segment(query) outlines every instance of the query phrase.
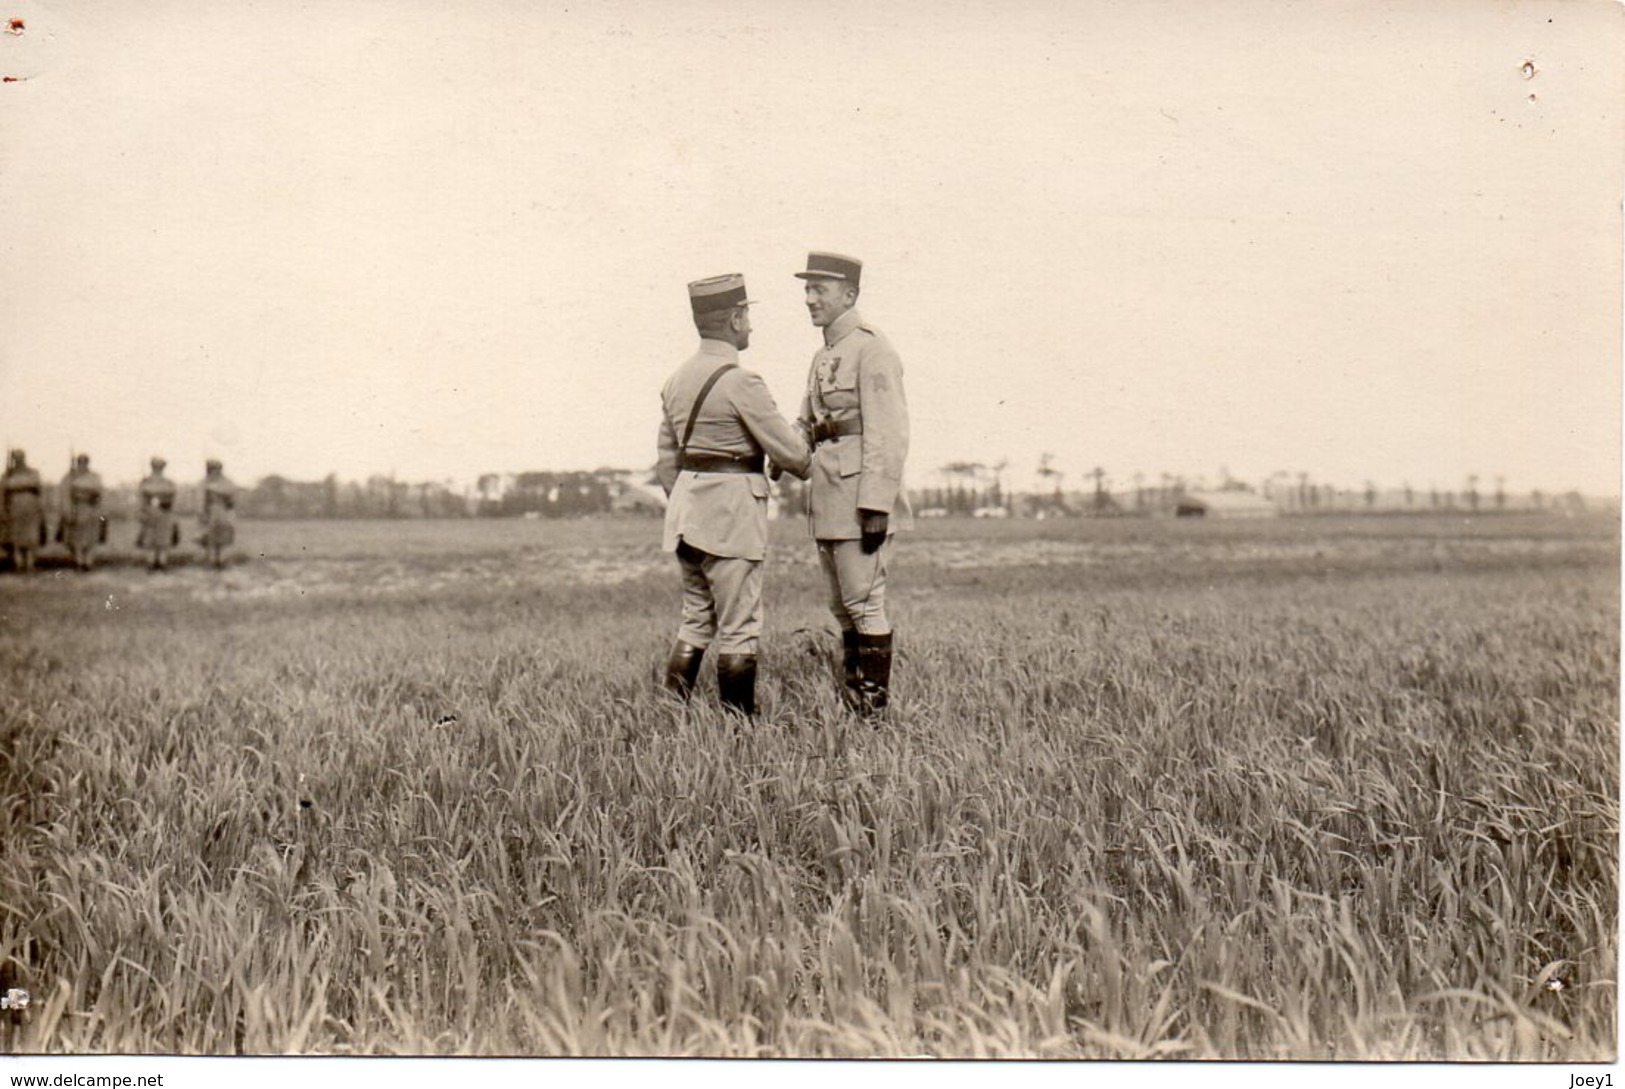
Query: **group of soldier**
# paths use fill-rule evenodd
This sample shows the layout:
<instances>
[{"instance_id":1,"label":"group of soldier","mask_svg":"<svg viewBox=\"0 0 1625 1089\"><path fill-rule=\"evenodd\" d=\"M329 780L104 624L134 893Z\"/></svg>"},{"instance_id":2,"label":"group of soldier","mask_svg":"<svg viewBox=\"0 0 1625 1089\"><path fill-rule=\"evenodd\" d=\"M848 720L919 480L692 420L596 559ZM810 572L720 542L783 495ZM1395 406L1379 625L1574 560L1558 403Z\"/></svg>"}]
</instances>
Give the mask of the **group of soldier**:
<instances>
[{"instance_id":1,"label":"group of soldier","mask_svg":"<svg viewBox=\"0 0 1625 1089\"><path fill-rule=\"evenodd\" d=\"M0 541L17 573L34 571L36 551L49 542L40 473L28 464L24 450L12 449L0 488L4 498L0 515ZM95 548L108 542L108 520L103 509L104 487L100 475L91 469L89 455L77 454L59 489L60 510L54 539L68 549L73 565L81 572L93 569ZM178 488L164 473L166 462L159 456L150 460L151 473L139 485L139 526L136 549L149 553L151 570L166 570L170 552L180 545L180 525L173 510ZM222 462L209 458L202 487L201 530L198 540L213 567L223 567L225 554L235 539L234 512L238 488L224 475Z\"/></svg>"},{"instance_id":2,"label":"group of soldier","mask_svg":"<svg viewBox=\"0 0 1625 1089\"><path fill-rule=\"evenodd\" d=\"M812 359L798 415L792 424L780 414L761 377L738 366L738 354L749 346L751 326L743 275L730 273L687 285L700 348L670 376L663 389L657 474L668 499L662 547L677 556L682 582L682 619L665 669L663 685L682 699L690 698L707 648L714 647L721 704L748 717L754 715L758 651L763 628L762 567L766 549L769 483L785 471L807 482L808 522L841 638L840 669L844 702L863 717L877 716L889 706L894 635L885 610L886 570L894 533L911 519L902 477L908 446L908 415L899 357L885 337L860 317L856 309L863 264L850 256L814 251L800 273L808 314L824 340Z\"/></svg>"}]
</instances>

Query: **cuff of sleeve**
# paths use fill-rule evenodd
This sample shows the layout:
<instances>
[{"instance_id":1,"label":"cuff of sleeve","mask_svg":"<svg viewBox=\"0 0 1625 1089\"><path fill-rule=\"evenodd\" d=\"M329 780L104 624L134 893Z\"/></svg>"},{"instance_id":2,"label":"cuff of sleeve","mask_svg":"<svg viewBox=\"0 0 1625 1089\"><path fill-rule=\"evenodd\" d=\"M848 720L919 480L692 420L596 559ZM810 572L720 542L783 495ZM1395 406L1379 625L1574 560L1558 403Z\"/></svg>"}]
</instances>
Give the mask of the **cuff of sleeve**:
<instances>
[{"instance_id":1,"label":"cuff of sleeve","mask_svg":"<svg viewBox=\"0 0 1625 1089\"><path fill-rule=\"evenodd\" d=\"M867 510L879 513L890 514L895 504L895 498L898 488L894 483L883 488L877 487L871 491L860 486L856 507L861 511Z\"/></svg>"}]
</instances>

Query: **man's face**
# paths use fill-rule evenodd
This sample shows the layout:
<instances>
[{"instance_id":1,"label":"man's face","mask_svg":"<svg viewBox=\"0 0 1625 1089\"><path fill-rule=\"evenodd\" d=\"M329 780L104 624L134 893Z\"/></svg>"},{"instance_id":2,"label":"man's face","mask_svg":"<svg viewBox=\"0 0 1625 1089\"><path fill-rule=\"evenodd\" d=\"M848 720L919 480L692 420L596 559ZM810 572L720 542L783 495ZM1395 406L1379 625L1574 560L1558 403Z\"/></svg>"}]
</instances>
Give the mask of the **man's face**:
<instances>
[{"instance_id":1,"label":"man's face","mask_svg":"<svg viewBox=\"0 0 1625 1089\"><path fill-rule=\"evenodd\" d=\"M737 341L736 348L742 351L748 347L752 329L750 319L748 306L740 306L734 312L733 327L737 335Z\"/></svg>"},{"instance_id":2,"label":"man's face","mask_svg":"<svg viewBox=\"0 0 1625 1089\"><path fill-rule=\"evenodd\" d=\"M824 328L854 306L850 286L843 280L823 278L811 278L806 280L805 298L813 326Z\"/></svg>"}]
</instances>

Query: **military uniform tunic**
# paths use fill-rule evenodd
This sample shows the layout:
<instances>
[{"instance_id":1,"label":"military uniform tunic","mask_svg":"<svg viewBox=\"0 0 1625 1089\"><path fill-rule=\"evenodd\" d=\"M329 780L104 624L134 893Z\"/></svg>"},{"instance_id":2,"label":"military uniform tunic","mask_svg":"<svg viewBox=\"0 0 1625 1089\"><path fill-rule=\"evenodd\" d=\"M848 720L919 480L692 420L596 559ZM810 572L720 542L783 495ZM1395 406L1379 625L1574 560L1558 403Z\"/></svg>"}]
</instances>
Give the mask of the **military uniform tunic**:
<instances>
[{"instance_id":1,"label":"military uniform tunic","mask_svg":"<svg viewBox=\"0 0 1625 1089\"><path fill-rule=\"evenodd\" d=\"M234 508L238 490L236 485L222 474L206 475L203 486L204 491L202 512L203 536L200 543L207 547L224 548L233 544L235 539L234 518Z\"/></svg>"},{"instance_id":2,"label":"military uniform tunic","mask_svg":"<svg viewBox=\"0 0 1625 1089\"><path fill-rule=\"evenodd\" d=\"M69 472L62 482L62 496L66 505L60 525L60 539L74 549L90 549L102 541L104 520L100 508L103 491L103 484L98 474L88 469L76 469Z\"/></svg>"},{"instance_id":3,"label":"military uniform tunic","mask_svg":"<svg viewBox=\"0 0 1625 1089\"><path fill-rule=\"evenodd\" d=\"M42 483L38 471L27 466L9 468L4 475L4 544L30 549L38 548L46 542L45 521L41 497Z\"/></svg>"},{"instance_id":4,"label":"military uniform tunic","mask_svg":"<svg viewBox=\"0 0 1625 1089\"><path fill-rule=\"evenodd\" d=\"M720 654L755 655L762 629L761 566L766 554L768 482L763 472L708 472L682 468L682 439L701 389L718 368L737 363L738 350L725 341L703 338L698 351L671 376L662 390L662 417L658 438L657 476L668 497L662 548L677 553L683 584L682 618L677 639L702 650L715 640ZM736 367L720 376L699 408L686 450L688 454L748 458L764 454L797 476L806 474L809 452L798 432L782 417L760 376Z\"/></svg>"},{"instance_id":5,"label":"military uniform tunic","mask_svg":"<svg viewBox=\"0 0 1625 1089\"><path fill-rule=\"evenodd\" d=\"M664 550L675 551L679 539L710 554L761 561L766 551L768 482L763 473L710 473L679 470L679 443L700 388L718 367L738 361L738 350L723 340L702 339L700 349L671 376L662 391L663 416L658 441L657 477L669 496L663 539ZM688 452L748 456L762 454L799 476L806 471L807 445L784 419L762 379L753 372L737 368L723 375L705 399L689 440Z\"/></svg>"},{"instance_id":6,"label":"military uniform tunic","mask_svg":"<svg viewBox=\"0 0 1625 1089\"><path fill-rule=\"evenodd\" d=\"M809 530L818 540L851 540L861 538L859 508L890 514L890 530L906 529L913 519L902 481L909 440L909 422L900 358L887 339L861 319L856 310L848 310L824 329L825 345L814 355L799 416L805 427L846 427L858 431L818 442L809 479Z\"/></svg>"},{"instance_id":7,"label":"military uniform tunic","mask_svg":"<svg viewBox=\"0 0 1625 1089\"><path fill-rule=\"evenodd\" d=\"M171 548L178 544L179 528L172 510L177 489L173 481L157 473L153 473L141 481L139 492L142 505L140 530L136 548L154 550Z\"/></svg>"}]
</instances>

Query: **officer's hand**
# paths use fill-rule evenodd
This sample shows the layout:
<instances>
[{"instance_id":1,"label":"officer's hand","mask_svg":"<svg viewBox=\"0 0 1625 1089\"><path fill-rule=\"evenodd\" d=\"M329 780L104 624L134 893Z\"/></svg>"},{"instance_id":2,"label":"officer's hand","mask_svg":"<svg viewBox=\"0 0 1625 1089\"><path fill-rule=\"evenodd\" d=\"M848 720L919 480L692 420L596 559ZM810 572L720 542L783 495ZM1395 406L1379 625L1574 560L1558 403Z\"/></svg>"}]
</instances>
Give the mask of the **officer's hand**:
<instances>
[{"instance_id":1,"label":"officer's hand","mask_svg":"<svg viewBox=\"0 0 1625 1089\"><path fill-rule=\"evenodd\" d=\"M885 540L888 530L889 515L885 512L860 509L861 547L863 553L871 554L878 550Z\"/></svg>"},{"instance_id":2,"label":"officer's hand","mask_svg":"<svg viewBox=\"0 0 1625 1089\"><path fill-rule=\"evenodd\" d=\"M777 483L783 475L784 471L783 467L776 462L769 460L767 468L767 473L768 479L772 482Z\"/></svg>"}]
</instances>

